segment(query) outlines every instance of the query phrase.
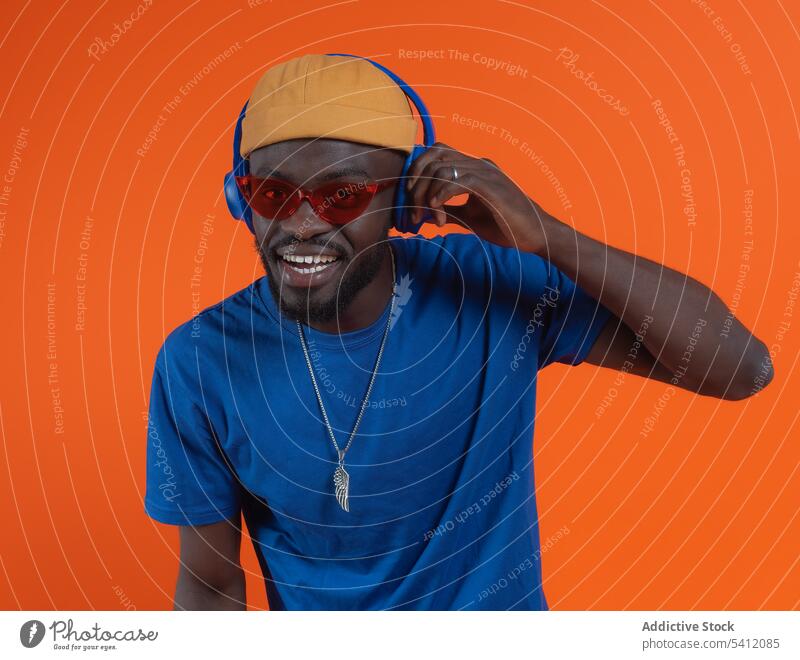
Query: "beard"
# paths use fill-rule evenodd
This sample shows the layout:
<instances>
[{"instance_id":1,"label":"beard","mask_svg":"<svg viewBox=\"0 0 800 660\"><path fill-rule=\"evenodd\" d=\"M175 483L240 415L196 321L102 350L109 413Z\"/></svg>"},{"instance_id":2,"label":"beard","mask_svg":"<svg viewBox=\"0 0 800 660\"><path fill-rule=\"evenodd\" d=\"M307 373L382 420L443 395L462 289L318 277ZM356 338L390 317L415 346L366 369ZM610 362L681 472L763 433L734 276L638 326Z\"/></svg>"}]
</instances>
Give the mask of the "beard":
<instances>
[{"instance_id":1,"label":"beard","mask_svg":"<svg viewBox=\"0 0 800 660\"><path fill-rule=\"evenodd\" d=\"M290 319L308 323L326 323L339 317L351 304L359 292L375 278L386 255L382 243L378 243L360 254L352 264L345 264L345 271L336 290L327 296L318 292L312 287L302 290L286 287L281 288L277 281L266 252L255 238L255 247L267 277L271 293L281 313ZM316 243L311 239L310 244L330 247L329 243Z\"/></svg>"}]
</instances>

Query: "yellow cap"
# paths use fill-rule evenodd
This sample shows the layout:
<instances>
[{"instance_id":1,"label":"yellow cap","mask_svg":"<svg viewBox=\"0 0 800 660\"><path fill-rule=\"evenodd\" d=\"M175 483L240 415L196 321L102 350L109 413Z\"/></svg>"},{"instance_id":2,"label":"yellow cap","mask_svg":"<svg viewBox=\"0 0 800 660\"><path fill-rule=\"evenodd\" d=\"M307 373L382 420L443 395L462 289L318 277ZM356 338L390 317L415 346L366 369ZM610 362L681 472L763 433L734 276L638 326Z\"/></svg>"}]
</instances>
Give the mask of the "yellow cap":
<instances>
[{"instance_id":1,"label":"yellow cap","mask_svg":"<svg viewBox=\"0 0 800 660\"><path fill-rule=\"evenodd\" d=\"M405 93L389 76L367 61L352 57L309 54L277 65L266 71L258 82L251 96L242 125L241 156L245 159L255 149L281 141L298 138L326 138L352 141L412 152L417 130L417 124Z\"/></svg>"}]
</instances>

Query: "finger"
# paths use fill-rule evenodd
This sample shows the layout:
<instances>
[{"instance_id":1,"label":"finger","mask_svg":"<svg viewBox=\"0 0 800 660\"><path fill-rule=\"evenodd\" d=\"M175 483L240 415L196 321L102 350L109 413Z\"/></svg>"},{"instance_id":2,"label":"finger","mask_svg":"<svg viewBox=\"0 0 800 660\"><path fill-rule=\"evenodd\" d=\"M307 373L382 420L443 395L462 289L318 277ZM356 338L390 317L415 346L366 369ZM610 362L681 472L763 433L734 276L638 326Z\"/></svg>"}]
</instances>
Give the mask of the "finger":
<instances>
[{"instance_id":1,"label":"finger","mask_svg":"<svg viewBox=\"0 0 800 660\"><path fill-rule=\"evenodd\" d=\"M432 185L445 181L452 180L453 174L453 167L457 168L458 172L467 171L475 166L471 159L459 159L461 160L449 161L436 160L429 162L419 174L415 185L409 194L413 201L414 205L420 209L424 207L431 207L428 203L429 197L429 191Z\"/></svg>"},{"instance_id":2,"label":"finger","mask_svg":"<svg viewBox=\"0 0 800 660\"><path fill-rule=\"evenodd\" d=\"M438 160L429 160L418 173L413 186L408 193L416 210L415 213L417 217L421 216L423 208L427 208L427 191L436 172L442 168L444 161Z\"/></svg>"},{"instance_id":3,"label":"finger","mask_svg":"<svg viewBox=\"0 0 800 660\"><path fill-rule=\"evenodd\" d=\"M436 170L426 190L425 200L429 205L440 206L454 196L479 192L479 188L483 188L483 179L485 171L460 162L457 166L457 178L453 180L453 171L451 167L444 167Z\"/></svg>"},{"instance_id":4,"label":"finger","mask_svg":"<svg viewBox=\"0 0 800 660\"><path fill-rule=\"evenodd\" d=\"M459 152L450 146L440 142L437 142L414 160L407 173L407 188L410 189L414 186L417 178L428 163L435 160L450 159Z\"/></svg>"},{"instance_id":5,"label":"finger","mask_svg":"<svg viewBox=\"0 0 800 660\"><path fill-rule=\"evenodd\" d=\"M440 160L452 151L449 146L442 143L437 142L416 158L409 168L406 177L406 181L400 184L406 186L408 205L412 207L410 212L413 223L418 224L422 221L423 211L420 207L420 201L421 197L419 187L420 178L424 170L431 162Z\"/></svg>"},{"instance_id":6,"label":"finger","mask_svg":"<svg viewBox=\"0 0 800 660\"><path fill-rule=\"evenodd\" d=\"M454 176L460 179L460 174L467 171L484 172L491 177L496 177L500 171L495 164L484 158L478 159L459 154L459 158L429 161L418 176L417 191L417 199L420 200L431 197L431 190L439 186L444 180L454 180ZM419 182L426 180L425 184Z\"/></svg>"},{"instance_id":7,"label":"finger","mask_svg":"<svg viewBox=\"0 0 800 660\"><path fill-rule=\"evenodd\" d=\"M442 183L440 188L429 201L429 205L435 214L439 213L451 216L460 224L468 226L471 222L474 205L468 204L444 207L444 202L452 197L466 193L471 196L475 196L486 204L490 204L476 189L474 182L478 175L473 173L468 173L463 176L459 175L458 182L449 181Z\"/></svg>"}]
</instances>

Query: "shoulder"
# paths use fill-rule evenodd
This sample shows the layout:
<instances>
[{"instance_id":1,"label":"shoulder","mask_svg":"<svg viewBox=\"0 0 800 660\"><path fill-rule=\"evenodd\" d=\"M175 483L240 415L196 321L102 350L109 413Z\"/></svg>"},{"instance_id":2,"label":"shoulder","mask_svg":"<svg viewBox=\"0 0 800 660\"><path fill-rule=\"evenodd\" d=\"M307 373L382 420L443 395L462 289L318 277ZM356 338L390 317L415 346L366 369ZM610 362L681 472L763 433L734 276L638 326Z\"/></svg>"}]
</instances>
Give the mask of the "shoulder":
<instances>
[{"instance_id":1,"label":"shoulder","mask_svg":"<svg viewBox=\"0 0 800 660\"><path fill-rule=\"evenodd\" d=\"M498 286L518 288L523 282L527 286L538 284L544 286L552 277L551 266L543 259L537 255L510 248L502 247L483 239L472 233L451 233L428 238L418 235L411 238L399 239L408 257L410 268L413 272L437 271L437 277L451 271L466 282L476 279L482 281L494 281Z\"/></svg>"},{"instance_id":2,"label":"shoulder","mask_svg":"<svg viewBox=\"0 0 800 660\"><path fill-rule=\"evenodd\" d=\"M155 364L155 370L169 371L169 375L183 375L185 380L187 369L196 365L202 353L202 361L206 363L216 355L225 351L225 342L241 336L241 327L252 324L253 308L258 306L254 282L215 304L204 309L190 319L171 330L163 341L157 353Z\"/></svg>"},{"instance_id":3,"label":"shoulder","mask_svg":"<svg viewBox=\"0 0 800 660\"><path fill-rule=\"evenodd\" d=\"M428 238L422 235L416 235L412 237L395 239L405 252L411 271L442 270L455 267L460 268L465 266L473 267L485 260L486 254L485 245L489 245L473 234L452 233Z\"/></svg>"},{"instance_id":4,"label":"shoulder","mask_svg":"<svg viewBox=\"0 0 800 660\"><path fill-rule=\"evenodd\" d=\"M487 243L474 234L470 233L450 233L431 237L427 237L420 234L408 237L400 237L392 239L402 246L406 253L412 256L431 259L442 253L456 253L460 255L467 253L471 253L481 250L481 244Z\"/></svg>"}]
</instances>

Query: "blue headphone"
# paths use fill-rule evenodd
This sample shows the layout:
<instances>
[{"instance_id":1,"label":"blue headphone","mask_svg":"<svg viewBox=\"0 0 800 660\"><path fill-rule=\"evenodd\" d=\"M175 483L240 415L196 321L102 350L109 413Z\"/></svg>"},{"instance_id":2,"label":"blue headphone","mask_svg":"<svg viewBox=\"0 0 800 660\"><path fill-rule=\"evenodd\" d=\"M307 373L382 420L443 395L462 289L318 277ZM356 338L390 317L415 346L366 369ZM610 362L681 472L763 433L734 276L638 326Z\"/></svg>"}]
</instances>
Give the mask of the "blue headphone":
<instances>
[{"instance_id":1,"label":"blue headphone","mask_svg":"<svg viewBox=\"0 0 800 660\"><path fill-rule=\"evenodd\" d=\"M241 111L235 127L233 145L233 169L224 176L224 193L229 210L233 217L246 223L250 231L254 232L252 217L252 212L237 186L235 176L243 176L249 173L249 162L240 155L242 124L248 105L247 101ZM426 107L417 93L397 75L382 65L367 58L355 55L335 53L330 53L333 56L357 57L370 63L390 77L403 91L415 106L423 125L423 145L413 145L413 151L406 157L400 177L405 177L413 161L435 143L435 131ZM418 233L421 224L415 224L411 218L411 209L406 208L406 189L401 180L396 189L394 219L394 227L401 232Z\"/></svg>"}]
</instances>

